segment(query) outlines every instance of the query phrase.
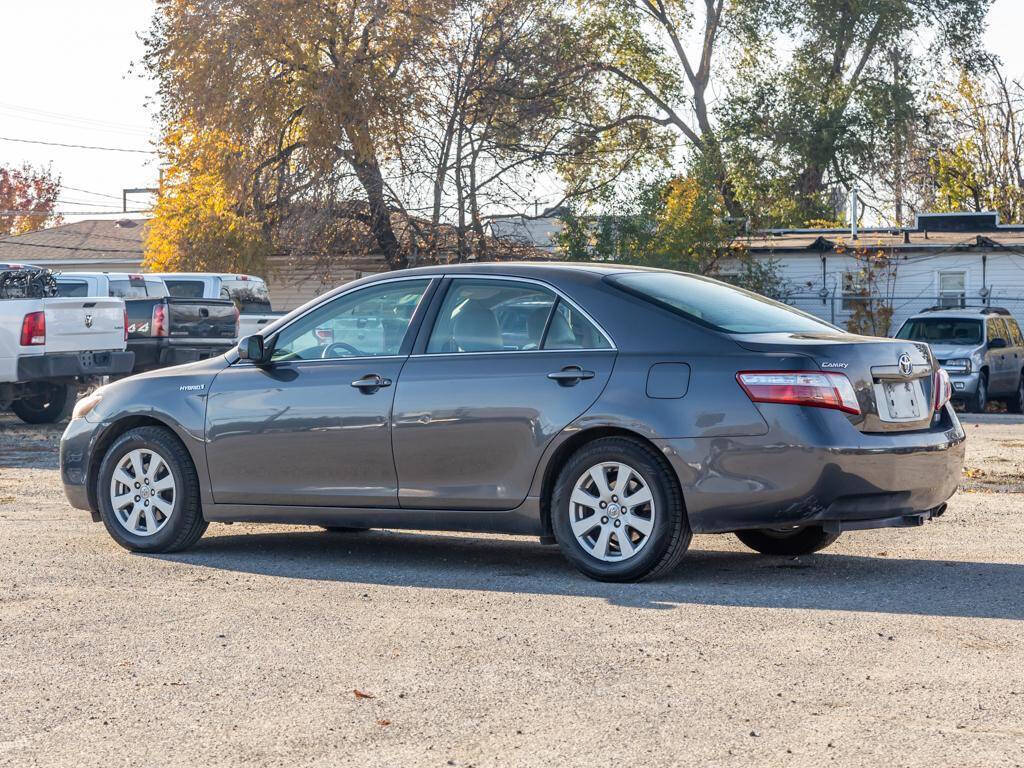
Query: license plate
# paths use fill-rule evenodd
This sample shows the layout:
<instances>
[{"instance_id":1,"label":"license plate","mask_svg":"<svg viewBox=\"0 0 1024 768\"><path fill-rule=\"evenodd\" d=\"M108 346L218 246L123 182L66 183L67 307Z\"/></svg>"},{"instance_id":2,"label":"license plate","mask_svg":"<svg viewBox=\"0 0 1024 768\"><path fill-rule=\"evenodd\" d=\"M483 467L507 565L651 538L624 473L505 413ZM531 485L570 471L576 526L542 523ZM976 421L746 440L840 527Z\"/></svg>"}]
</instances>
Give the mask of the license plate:
<instances>
[{"instance_id":1,"label":"license plate","mask_svg":"<svg viewBox=\"0 0 1024 768\"><path fill-rule=\"evenodd\" d=\"M922 418L923 393L919 381L896 382L882 381L880 389L884 399L884 409L879 409L882 420L895 421L908 421Z\"/></svg>"}]
</instances>

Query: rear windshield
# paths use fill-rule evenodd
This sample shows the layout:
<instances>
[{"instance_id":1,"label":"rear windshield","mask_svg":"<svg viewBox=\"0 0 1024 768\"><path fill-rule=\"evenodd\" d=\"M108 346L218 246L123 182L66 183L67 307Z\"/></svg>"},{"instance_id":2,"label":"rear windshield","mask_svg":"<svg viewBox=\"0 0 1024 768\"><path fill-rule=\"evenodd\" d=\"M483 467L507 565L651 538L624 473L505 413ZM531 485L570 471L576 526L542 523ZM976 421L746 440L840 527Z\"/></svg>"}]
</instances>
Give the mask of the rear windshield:
<instances>
[{"instance_id":1,"label":"rear windshield","mask_svg":"<svg viewBox=\"0 0 1024 768\"><path fill-rule=\"evenodd\" d=\"M188 298L193 299L204 298L204 282L201 280L194 280L171 278L163 278L165 283L171 296L179 298Z\"/></svg>"},{"instance_id":2,"label":"rear windshield","mask_svg":"<svg viewBox=\"0 0 1024 768\"><path fill-rule=\"evenodd\" d=\"M109 296L128 299L151 297L163 298L168 296L167 288L161 280L148 280L140 278L131 278L127 279L110 279L109 284Z\"/></svg>"},{"instance_id":3,"label":"rear windshield","mask_svg":"<svg viewBox=\"0 0 1024 768\"><path fill-rule=\"evenodd\" d=\"M228 298L232 300L242 314L258 314L272 311L268 291L265 283L257 280L222 280L222 292L226 292Z\"/></svg>"},{"instance_id":4,"label":"rear windshield","mask_svg":"<svg viewBox=\"0 0 1024 768\"><path fill-rule=\"evenodd\" d=\"M980 344L982 339L982 324L980 320L968 319L934 317L936 318L921 318L908 320L896 334L896 338L939 344L946 344L972 346Z\"/></svg>"},{"instance_id":5,"label":"rear windshield","mask_svg":"<svg viewBox=\"0 0 1024 768\"><path fill-rule=\"evenodd\" d=\"M88 297L89 294L88 285L85 281L75 280L59 280L57 283L57 296L66 298L73 297Z\"/></svg>"},{"instance_id":6,"label":"rear windshield","mask_svg":"<svg viewBox=\"0 0 1024 768\"><path fill-rule=\"evenodd\" d=\"M608 279L613 284L700 323L728 333L836 332L836 328L815 317L763 296L703 277L669 272L638 272L613 276Z\"/></svg>"}]
</instances>

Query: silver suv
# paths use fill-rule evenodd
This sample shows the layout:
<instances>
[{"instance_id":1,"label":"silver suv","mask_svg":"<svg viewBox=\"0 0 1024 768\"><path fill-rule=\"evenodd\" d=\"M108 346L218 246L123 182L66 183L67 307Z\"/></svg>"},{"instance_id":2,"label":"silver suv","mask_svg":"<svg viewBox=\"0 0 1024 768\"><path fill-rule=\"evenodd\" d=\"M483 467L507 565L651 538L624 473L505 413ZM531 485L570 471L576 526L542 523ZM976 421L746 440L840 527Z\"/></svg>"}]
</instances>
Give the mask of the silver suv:
<instances>
[{"instance_id":1,"label":"silver suv","mask_svg":"<svg viewBox=\"0 0 1024 768\"><path fill-rule=\"evenodd\" d=\"M1017 322L1006 309L999 307L969 308L951 308L933 307L908 319L897 333L895 338L927 342L939 363L948 373L952 382L954 398L964 402L971 412L983 412L989 399L1004 400L1009 411L1016 413L1024 412L1024 339Z\"/></svg>"}]
</instances>

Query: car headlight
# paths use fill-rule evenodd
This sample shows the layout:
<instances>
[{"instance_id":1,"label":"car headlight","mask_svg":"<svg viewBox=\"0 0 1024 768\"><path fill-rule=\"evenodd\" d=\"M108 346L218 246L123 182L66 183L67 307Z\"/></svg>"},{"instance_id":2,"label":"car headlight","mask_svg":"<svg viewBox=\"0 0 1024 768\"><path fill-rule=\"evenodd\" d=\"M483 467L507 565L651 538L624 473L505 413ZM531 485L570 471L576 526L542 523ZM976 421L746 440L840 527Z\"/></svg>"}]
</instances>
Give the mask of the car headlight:
<instances>
[{"instance_id":1,"label":"car headlight","mask_svg":"<svg viewBox=\"0 0 1024 768\"><path fill-rule=\"evenodd\" d=\"M947 361L943 366L949 373L970 373L972 370L972 361L969 359L952 359Z\"/></svg>"},{"instance_id":2,"label":"car headlight","mask_svg":"<svg viewBox=\"0 0 1024 768\"><path fill-rule=\"evenodd\" d=\"M96 391L78 400L75 405L73 410L71 420L83 419L89 413L101 402L103 395Z\"/></svg>"}]
</instances>

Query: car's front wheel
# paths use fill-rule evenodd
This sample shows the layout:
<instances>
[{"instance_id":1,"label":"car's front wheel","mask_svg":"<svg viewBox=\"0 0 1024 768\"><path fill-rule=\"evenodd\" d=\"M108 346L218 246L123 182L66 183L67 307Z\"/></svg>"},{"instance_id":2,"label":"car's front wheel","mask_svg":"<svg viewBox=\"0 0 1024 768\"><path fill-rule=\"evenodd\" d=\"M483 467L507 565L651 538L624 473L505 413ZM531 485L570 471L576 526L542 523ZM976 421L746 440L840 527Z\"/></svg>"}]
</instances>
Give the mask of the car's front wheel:
<instances>
[{"instance_id":1,"label":"car's front wheel","mask_svg":"<svg viewBox=\"0 0 1024 768\"><path fill-rule=\"evenodd\" d=\"M970 398L967 403L968 410L973 413L984 413L988 402L988 377L986 372L982 371L979 376L976 392Z\"/></svg>"},{"instance_id":2,"label":"car's front wheel","mask_svg":"<svg viewBox=\"0 0 1024 768\"><path fill-rule=\"evenodd\" d=\"M108 532L121 547L137 552L162 553L186 549L201 537L208 525L202 513L197 473L187 450L174 433L163 427L146 426L129 430L114 441L107 451L100 466L97 495L101 517Z\"/></svg>"},{"instance_id":3,"label":"car's front wheel","mask_svg":"<svg viewBox=\"0 0 1024 768\"><path fill-rule=\"evenodd\" d=\"M795 529L769 529L737 531L736 535L742 543L761 554L792 556L811 554L829 546L839 538L840 534L827 532L819 525Z\"/></svg>"},{"instance_id":4,"label":"car's front wheel","mask_svg":"<svg viewBox=\"0 0 1024 768\"><path fill-rule=\"evenodd\" d=\"M641 442L627 438L612 437L595 440L579 449L563 467L556 482L551 501L551 517L554 534L564 555L582 572L596 580L624 582L655 578L672 570L685 554L692 537L677 481L656 452Z\"/></svg>"}]
</instances>

